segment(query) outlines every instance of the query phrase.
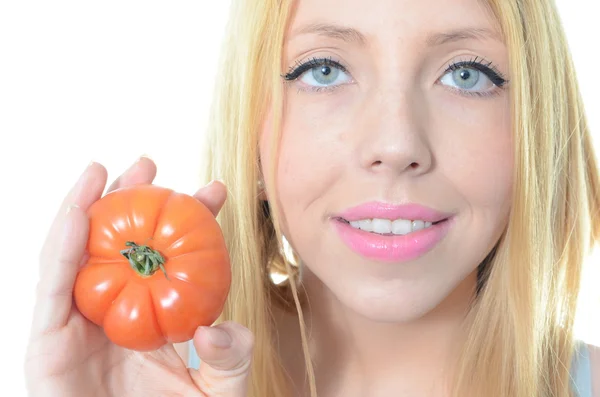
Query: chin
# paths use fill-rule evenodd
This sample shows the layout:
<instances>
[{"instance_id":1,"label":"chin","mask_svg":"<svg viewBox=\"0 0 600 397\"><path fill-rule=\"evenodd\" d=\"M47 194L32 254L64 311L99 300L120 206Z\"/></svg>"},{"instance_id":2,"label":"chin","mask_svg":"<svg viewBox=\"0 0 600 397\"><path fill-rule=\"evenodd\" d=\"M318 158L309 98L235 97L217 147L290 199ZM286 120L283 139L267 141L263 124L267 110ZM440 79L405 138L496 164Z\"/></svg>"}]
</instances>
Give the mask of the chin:
<instances>
[{"instance_id":1,"label":"chin","mask_svg":"<svg viewBox=\"0 0 600 397\"><path fill-rule=\"evenodd\" d=\"M402 291L391 291L385 292L377 289L367 290L349 297L338 297L341 303L360 316L371 321L385 323L407 323L416 321L426 316L448 297L430 289L414 290L409 288Z\"/></svg>"},{"instance_id":2,"label":"chin","mask_svg":"<svg viewBox=\"0 0 600 397\"><path fill-rule=\"evenodd\" d=\"M427 277L426 272L418 277L395 277L388 274L387 278L368 276L364 274L348 274L343 278L326 279L322 280L325 288L334 295L338 304L361 317L374 322L389 323L409 323L439 313L444 313L457 310L461 311L468 307L472 299L476 282L476 269L464 269L453 274L437 270L432 272L436 277Z\"/></svg>"}]
</instances>

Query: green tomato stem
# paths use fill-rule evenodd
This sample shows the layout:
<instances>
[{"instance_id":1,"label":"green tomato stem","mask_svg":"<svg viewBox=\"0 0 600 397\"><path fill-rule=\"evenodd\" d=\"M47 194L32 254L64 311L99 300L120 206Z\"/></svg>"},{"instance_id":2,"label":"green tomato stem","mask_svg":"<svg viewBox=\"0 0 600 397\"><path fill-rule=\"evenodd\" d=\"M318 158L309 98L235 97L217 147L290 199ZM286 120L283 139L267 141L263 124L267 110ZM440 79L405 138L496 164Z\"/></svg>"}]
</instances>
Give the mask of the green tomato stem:
<instances>
[{"instance_id":1,"label":"green tomato stem","mask_svg":"<svg viewBox=\"0 0 600 397\"><path fill-rule=\"evenodd\" d=\"M129 241L125 245L130 248L119 251L123 256L128 259L131 267L142 277L148 277L152 275L160 269L164 274L168 281L169 279L166 270L164 266L165 260L161 254L158 251L153 249L146 245L138 246L135 242Z\"/></svg>"}]
</instances>

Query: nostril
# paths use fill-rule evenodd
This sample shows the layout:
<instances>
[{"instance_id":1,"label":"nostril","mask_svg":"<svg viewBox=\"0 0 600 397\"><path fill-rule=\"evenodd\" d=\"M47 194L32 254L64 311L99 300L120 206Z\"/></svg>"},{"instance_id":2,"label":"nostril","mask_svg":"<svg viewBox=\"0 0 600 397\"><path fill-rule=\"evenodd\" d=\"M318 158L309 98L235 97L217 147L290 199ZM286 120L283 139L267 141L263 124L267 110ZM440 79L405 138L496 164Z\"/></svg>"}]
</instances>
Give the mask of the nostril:
<instances>
[{"instance_id":1,"label":"nostril","mask_svg":"<svg viewBox=\"0 0 600 397\"><path fill-rule=\"evenodd\" d=\"M418 163L414 162L410 164L410 167L413 168L413 169L418 167L419 165Z\"/></svg>"}]
</instances>

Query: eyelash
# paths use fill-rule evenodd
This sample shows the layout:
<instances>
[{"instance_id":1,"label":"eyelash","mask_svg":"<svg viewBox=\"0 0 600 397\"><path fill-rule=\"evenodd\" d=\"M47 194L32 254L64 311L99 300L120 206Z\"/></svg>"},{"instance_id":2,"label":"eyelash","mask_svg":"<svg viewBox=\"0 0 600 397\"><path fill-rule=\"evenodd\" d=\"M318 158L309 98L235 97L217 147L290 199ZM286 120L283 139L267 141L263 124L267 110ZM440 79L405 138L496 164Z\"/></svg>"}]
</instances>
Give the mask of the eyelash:
<instances>
[{"instance_id":1,"label":"eyelash","mask_svg":"<svg viewBox=\"0 0 600 397\"><path fill-rule=\"evenodd\" d=\"M483 63L484 59L478 62L479 57L477 56L469 61L459 61L454 63L450 63L443 73L443 75L449 72L464 68L469 68L477 70L485 74L498 89L503 89L509 82L497 68L491 62ZM316 67L325 66L330 66L335 67L348 74L347 68L339 62L328 58L312 58L304 62L297 61L295 66L290 68L289 72L282 76L287 83L295 80L306 72ZM455 88L450 88L462 95L477 97L488 97L499 94L497 89L486 92L480 92L463 90ZM311 87L308 89L314 92L319 92L323 90L332 91L342 86L327 86Z\"/></svg>"},{"instance_id":2,"label":"eyelash","mask_svg":"<svg viewBox=\"0 0 600 397\"><path fill-rule=\"evenodd\" d=\"M285 80L289 81L294 80L301 76L303 73L316 67L325 66L332 66L338 68L343 72L347 72L347 69L340 62L332 60L330 56L329 58L312 58L304 62L297 61L295 67L290 68L290 70L287 74L283 76Z\"/></svg>"}]
</instances>

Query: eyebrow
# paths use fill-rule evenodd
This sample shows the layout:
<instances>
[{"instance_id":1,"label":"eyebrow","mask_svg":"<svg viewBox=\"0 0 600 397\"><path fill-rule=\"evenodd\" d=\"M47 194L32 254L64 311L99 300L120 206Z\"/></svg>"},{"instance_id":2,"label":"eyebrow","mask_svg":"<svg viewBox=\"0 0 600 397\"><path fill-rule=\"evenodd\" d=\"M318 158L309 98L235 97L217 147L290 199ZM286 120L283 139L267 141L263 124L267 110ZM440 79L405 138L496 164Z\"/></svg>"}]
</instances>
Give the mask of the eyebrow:
<instances>
[{"instance_id":1,"label":"eyebrow","mask_svg":"<svg viewBox=\"0 0 600 397\"><path fill-rule=\"evenodd\" d=\"M321 23L311 23L303 26L293 32L292 37L294 36L306 34L317 34L323 36L341 40L350 43L354 43L362 45L365 45L367 41L365 36L360 32L354 28L337 25Z\"/></svg>"},{"instance_id":2,"label":"eyebrow","mask_svg":"<svg viewBox=\"0 0 600 397\"><path fill-rule=\"evenodd\" d=\"M480 28L471 27L456 29L444 32L436 32L428 35L425 41L426 45L430 47L438 46L454 42L471 39L480 40L490 40L502 41L496 32L487 28ZM364 46L367 42L365 35L353 28L339 25L320 23L314 23L305 25L294 31L292 36L307 34L315 34L357 44Z\"/></svg>"},{"instance_id":3,"label":"eyebrow","mask_svg":"<svg viewBox=\"0 0 600 397\"><path fill-rule=\"evenodd\" d=\"M454 42L471 39L484 41L489 40L502 41L498 34L494 31L487 28L464 28L460 29L457 29L446 32L440 32L429 35L426 40L427 45L431 47L446 44L450 42Z\"/></svg>"}]
</instances>

